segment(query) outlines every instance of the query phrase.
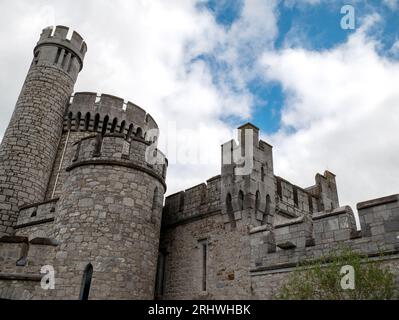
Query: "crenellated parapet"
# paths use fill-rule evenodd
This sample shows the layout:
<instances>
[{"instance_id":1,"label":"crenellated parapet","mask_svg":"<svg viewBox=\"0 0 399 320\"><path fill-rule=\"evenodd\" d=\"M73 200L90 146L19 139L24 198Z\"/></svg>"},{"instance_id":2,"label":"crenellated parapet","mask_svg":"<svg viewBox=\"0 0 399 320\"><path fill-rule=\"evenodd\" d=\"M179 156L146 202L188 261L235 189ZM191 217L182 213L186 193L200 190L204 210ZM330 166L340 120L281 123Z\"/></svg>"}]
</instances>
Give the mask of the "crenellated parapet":
<instances>
[{"instance_id":1,"label":"crenellated parapet","mask_svg":"<svg viewBox=\"0 0 399 320\"><path fill-rule=\"evenodd\" d=\"M74 80L76 80L78 73L83 69L83 63L87 50L87 46L83 39L76 31L70 32L70 28L63 26L58 26L54 27L49 27L44 29L34 50L34 58L31 66L50 66L59 68L69 75Z\"/></svg>"},{"instance_id":2,"label":"crenellated parapet","mask_svg":"<svg viewBox=\"0 0 399 320\"><path fill-rule=\"evenodd\" d=\"M107 133L123 133L127 139L133 136L146 139L148 141L153 141L157 139L158 133L158 126L153 117L141 108L131 102L126 102L120 98L105 94L100 95L96 93L86 92L74 93L68 107L64 121L64 131L77 131L82 132L86 131L90 132Z\"/></svg>"},{"instance_id":3,"label":"crenellated parapet","mask_svg":"<svg viewBox=\"0 0 399 320\"><path fill-rule=\"evenodd\" d=\"M145 172L159 180L166 190L165 180L167 167L167 160L164 154L154 146L142 139L135 138L133 139L126 139L125 135L120 133L111 133L103 135L99 134L91 135L75 143L74 157L71 165L65 170L70 171L77 167L92 165L122 166Z\"/></svg>"},{"instance_id":4,"label":"crenellated parapet","mask_svg":"<svg viewBox=\"0 0 399 320\"><path fill-rule=\"evenodd\" d=\"M220 199L221 185L221 176L216 176L206 181L208 182L193 187L184 191L179 192L169 196L166 199L163 214L163 224L167 227L176 224L191 221L194 219L199 219L211 214L221 214L221 203Z\"/></svg>"}]
</instances>

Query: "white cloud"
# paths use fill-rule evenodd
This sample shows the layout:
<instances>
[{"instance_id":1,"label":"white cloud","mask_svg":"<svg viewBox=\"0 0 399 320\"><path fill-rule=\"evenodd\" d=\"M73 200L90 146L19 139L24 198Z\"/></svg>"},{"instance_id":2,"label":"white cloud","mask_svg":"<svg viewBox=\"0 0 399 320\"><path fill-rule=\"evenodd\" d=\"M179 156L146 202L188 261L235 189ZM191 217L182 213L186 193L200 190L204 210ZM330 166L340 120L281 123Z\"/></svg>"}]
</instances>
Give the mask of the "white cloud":
<instances>
[{"instance_id":1,"label":"white cloud","mask_svg":"<svg viewBox=\"0 0 399 320\"><path fill-rule=\"evenodd\" d=\"M220 144L231 138L231 127L219 119L228 115L245 119L250 116L253 98L246 88L244 73L249 72L241 57L246 48L256 48L259 52L264 44L271 41L277 32L274 11L275 1L247 0L244 4L241 17L228 30L217 24L213 15L208 10L199 10L195 0L148 1L144 0L128 1L119 0L53 1L46 0L28 1L1 1L2 25L0 35L3 43L0 55L0 67L2 71L0 86L1 96L2 116L0 120L0 138L6 128L32 57L32 50L44 26L57 24L69 26L77 30L85 39L89 48L85 61L85 66L79 77L75 91L94 91L116 95L136 103L152 114L160 126L162 136L167 130L169 120L175 122L180 130L186 130L181 145L200 144L220 159ZM168 180L169 193L201 182L220 172L220 163L214 159L210 165L170 165ZM192 61L199 54L217 55L217 59L228 63L228 67L216 84L208 65L199 60ZM208 131L201 136L197 134L201 124L208 125Z\"/></svg>"},{"instance_id":2,"label":"white cloud","mask_svg":"<svg viewBox=\"0 0 399 320\"><path fill-rule=\"evenodd\" d=\"M397 0L383 0L383 3L387 6L392 10L396 10L397 9L399 5L399 1Z\"/></svg>"},{"instance_id":3,"label":"white cloud","mask_svg":"<svg viewBox=\"0 0 399 320\"><path fill-rule=\"evenodd\" d=\"M269 138L275 146L275 163L276 171L294 182L305 186L313 184L315 171L322 172L327 169L337 174L341 204L354 204L361 201L398 192L397 183L399 177L397 166L399 159L399 136L396 131L399 126L399 95L397 87L399 80L399 63L379 56L377 52L378 42L366 35L367 28L373 26L372 21L378 21L375 16L365 20L365 25L350 36L347 42L330 50L315 52L299 48L265 52L261 60L267 80L279 81L288 97L282 113L282 127L280 131Z\"/></svg>"}]
</instances>

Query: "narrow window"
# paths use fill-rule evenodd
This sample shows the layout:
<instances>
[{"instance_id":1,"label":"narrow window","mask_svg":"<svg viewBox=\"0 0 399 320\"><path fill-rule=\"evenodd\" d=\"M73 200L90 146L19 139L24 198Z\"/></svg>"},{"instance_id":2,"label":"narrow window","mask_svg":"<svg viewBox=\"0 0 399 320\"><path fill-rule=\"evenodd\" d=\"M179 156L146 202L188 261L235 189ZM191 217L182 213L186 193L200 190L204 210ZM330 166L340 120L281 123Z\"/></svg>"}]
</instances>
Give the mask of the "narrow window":
<instances>
[{"instance_id":1,"label":"narrow window","mask_svg":"<svg viewBox=\"0 0 399 320\"><path fill-rule=\"evenodd\" d=\"M200 244L201 249L202 265L202 291L207 291L207 269L208 249L208 244L207 240L203 240L199 242Z\"/></svg>"},{"instance_id":2,"label":"narrow window","mask_svg":"<svg viewBox=\"0 0 399 320\"><path fill-rule=\"evenodd\" d=\"M88 300L89 296L92 278L93 271L93 267L91 263L87 265L84 271L82 284L80 296L80 300Z\"/></svg>"},{"instance_id":3,"label":"narrow window","mask_svg":"<svg viewBox=\"0 0 399 320\"><path fill-rule=\"evenodd\" d=\"M103 140L103 136L99 134L97 134L96 137L95 144L94 148L93 157L99 157L101 156L101 152Z\"/></svg>"},{"instance_id":4,"label":"narrow window","mask_svg":"<svg viewBox=\"0 0 399 320\"><path fill-rule=\"evenodd\" d=\"M293 187L293 191L294 203L295 207L298 207L299 206L298 195L298 190L294 185Z\"/></svg>"},{"instance_id":5,"label":"narrow window","mask_svg":"<svg viewBox=\"0 0 399 320\"><path fill-rule=\"evenodd\" d=\"M113 121L111 128L111 131L109 132L114 133L115 131L117 126L118 120L116 117Z\"/></svg>"},{"instance_id":6,"label":"narrow window","mask_svg":"<svg viewBox=\"0 0 399 320\"><path fill-rule=\"evenodd\" d=\"M68 55L68 51L64 51L64 56L63 54L61 65L62 69L66 68L65 67L65 66L67 59Z\"/></svg>"},{"instance_id":7,"label":"narrow window","mask_svg":"<svg viewBox=\"0 0 399 320\"><path fill-rule=\"evenodd\" d=\"M75 129L76 131L80 131L81 115L81 114L79 111L76 117Z\"/></svg>"},{"instance_id":8,"label":"narrow window","mask_svg":"<svg viewBox=\"0 0 399 320\"><path fill-rule=\"evenodd\" d=\"M120 128L120 133L124 133L126 125L126 121L122 121Z\"/></svg>"},{"instance_id":9,"label":"narrow window","mask_svg":"<svg viewBox=\"0 0 399 320\"><path fill-rule=\"evenodd\" d=\"M258 212L260 208L260 192L258 191L256 192L255 203L255 212Z\"/></svg>"},{"instance_id":10,"label":"narrow window","mask_svg":"<svg viewBox=\"0 0 399 320\"><path fill-rule=\"evenodd\" d=\"M313 213L313 200L311 196L309 194L308 199L309 205L309 209L310 213Z\"/></svg>"},{"instance_id":11,"label":"narrow window","mask_svg":"<svg viewBox=\"0 0 399 320\"><path fill-rule=\"evenodd\" d=\"M134 128L132 123L129 127L129 128L126 139L129 140L131 138L133 131Z\"/></svg>"},{"instance_id":12,"label":"narrow window","mask_svg":"<svg viewBox=\"0 0 399 320\"><path fill-rule=\"evenodd\" d=\"M233 207L232 204L232 198L230 193L228 193L226 199L226 208L229 219L231 224L231 228L234 229L236 228L236 224Z\"/></svg>"},{"instance_id":13,"label":"narrow window","mask_svg":"<svg viewBox=\"0 0 399 320\"><path fill-rule=\"evenodd\" d=\"M264 182L265 180L265 171L263 165L261 168L261 181Z\"/></svg>"},{"instance_id":14,"label":"narrow window","mask_svg":"<svg viewBox=\"0 0 399 320\"><path fill-rule=\"evenodd\" d=\"M59 48L58 48L56 56L54 63L57 64L59 60L61 54L61 50L63 49Z\"/></svg>"},{"instance_id":15,"label":"narrow window","mask_svg":"<svg viewBox=\"0 0 399 320\"><path fill-rule=\"evenodd\" d=\"M164 294L165 279L166 261L166 252L162 251L160 251L158 257L157 269L156 282L156 293L155 298L157 299L161 298Z\"/></svg>"},{"instance_id":16,"label":"narrow window","mask_svg":"<svg viewBox=\"0 0 399 320\"><path fill-rule=\"evenodd\" d=\"M278 177L277 180L277 193L280 199L282 199L282 183L280 179Z\"/></svg>"},{"instance_id":17,"label":"narrow window","mask_svg":"<svg viewBox=\"0 0 399 320\"><path fill-rule=\"evenodd\" d=\"M68 115L68 119L67 126L68 130L71 130L72 125L72 121L73 113L71 112L70 111Z\"/></svg>"},{"instance_id":18,"label":"narrow window","mask_svg":"<svg viewBox=\"0 0 399 320\"><path fill-rule=\"evenodd\" d=\"M136 132L136 135L137 137L142 139L143 137L143 132L141 128L139 127Z\"/></svg>"},{"instance_id":19,"label":"narrow window","mask_svg":"<svg viewBox=\"0 0 399 320\"><path fill-rule=\"evenodd\" d=\"M238 202L239 206L239 210L242 210L240 211L244 210L244 194L241 190L239 193Z\"/></svg>"},{"instance_id":20,"label":"narrow window","mask_svg":"<svg viewBox=\"0 0 399 320\"><path fill-rule=\"evenodd\" d=\"M94 122L94 132L97 132L99 127L100 119L100 115L98 114L96 114Z\"/></svg>"},{"instance_id":21,"label":"narrow window","mask_svg":"<svg viewBox=\"0 0 399 320\"><path fill-rule=\"evenodd\" d=\"M91 116L90 113L87 113L85 117L85 120L84 131L88 131L89 129L90 124L90 120Z\"/></svg>"},{"instance_id":22,"label":"narrow window","mask_svg":"<svg viewBox=\"0 0 399 320\"><path fill-rule=\"evenodd\" d=\"M108 128L106 127L108 127L109 117L107 116L106 115L103 121L102 130L102 134L105 135L107 131Z\"/></svg>"},{"instance_id":23,"label":"narrow window","mask_svg":"<svg viewBox=\"0 0 399 320\"><path fill-rule=\"evenodd\" d=\"M68 67L67 72L70 72L72 68L75 58L75 57L76 56L72 55L71 59L70 59Z\"/></svg>"}]
</instances>

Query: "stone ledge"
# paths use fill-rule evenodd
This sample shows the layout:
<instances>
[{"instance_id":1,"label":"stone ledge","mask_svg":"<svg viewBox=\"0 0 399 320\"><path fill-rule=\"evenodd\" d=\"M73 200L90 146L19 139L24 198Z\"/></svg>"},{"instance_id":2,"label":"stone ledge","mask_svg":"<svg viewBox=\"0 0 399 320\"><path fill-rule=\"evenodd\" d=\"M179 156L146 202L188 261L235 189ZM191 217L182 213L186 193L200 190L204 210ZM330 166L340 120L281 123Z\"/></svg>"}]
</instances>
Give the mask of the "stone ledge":
<instances>
[{"instance_id":1,"label":"stone ledge","mask_svg":"<svg viewBox=\"0 0 399 320\"><path fill-rule=\"evenodd\" d=\"M66 171L69 172L78 167L94 165L112 166L116 166L129 168L137 170L148 174L155 178L161 183L164 188L164 189L166 193L167 187L165 181L160 175L154 171L134 163L115 160L114 160L93 159L95 160L85 160L79 161L66 168Z\"/></svg>"},{"instance_id":2,"label":"stone ledge","mask_svg":"<svg viewBox=\"0 0 399 320\"><path fill-rule=\"evenodd\" d=\"M20 229L33 226L44 224L51 222L52 222L56 219L54 218L47 218L49 219L44 219L27 223L14 226L14 229Z\"/></svg>"},{"instance_id":3,"label":"stone ledge","mask_svg":"<svg viewBox=\"0 0 399 320\"><path fill-rule=\"evenodd\" d=\"M350 207L348 206L344 206L346 207L342 207L332 210L334 211L328 212L323 212L315 213L312 218L313 220L317 220L333 216L339 215L345 213L352 213L352 211Z\"/></svg>"},{"instance_id":4,"label":"stone ledge","mask_svg":"<svg viewBox=\"0 0 399 320\"><path fill-rule=\"evenodd\" d=\"M306 261L306 257L303 261L299 262L292 262L282 263L270 265L262 266L250 269L250 273L271 272L271 273L276 272L286 272L290 271L298 266L311 267L312 264L308 261L309 263L303 263ZM399 259L399 249L394 249L392 250L388 250L381 253L379 252L372 252L364 254L364 255L373 260L375 259L384 261L385 260L395 259ZM326 261L328 262L328 258Z\"/></svg>"},{"instance_id":5,"label":"stone ledge","mask_svg":"<svg viewBox=\"0 0 399 320\"><path fill-rule=\"evenodd\" d=\"M277 225L276 224L275 229L283 228L284 227L293 225L298 224L304 223L305 221L303 216L295 219L292 219L292 221L285 222Z\"/></svg>"},{"instance_id":6,"label":"stone ledge","mask_svg":"<svg viewBox=\"0 0 399 320\"><path fill-rule=\"evenodd\" d=\"M365 202L361 202L357 204L357 209L360 210L382 205L397 202L399 199L399 195L397 194L389 196L366 201Z\"/></svg>"},{"instance_id":7,"label":"stone ledge","mask_svg":"<svg viewBox=\"0 0 399 320\"><path fill-rule=\"evenodd\" d=\"M54 203L59 201L59 198L56 198L46 201L32 204L20 207L19 210L24 210L34 207L36 207L47 204L51 203L55 202Z\"/></svg>"},{"instance_id":8,"label":"stone ledge","mask_svg":"<svg viewBox=\"0 0 399 320\"><path fill-rule=\"evenodd\" d=\"M254 234L266 231L271 231L269 226L267 225L263 225L261 226L252 228L249 233L250 234Z\"/></svg>"},{"instance_id":9,"label":"stone ledge","mask_svg":"<svg viewBox=\"0 0 399 320\"><path fill-rule=\"evenodd\" d=\"M16 274L0 273L0 280L17 281L26 281L39 282L41 281L42 277L41 275L29 274Z\"/></svg>"},{"instance_id":10,"label":"stone ledge","mask_svg":"<svg viewBox=\"0 0 399 320\"><path fill-rule=\"evenodd\" d=\"M15 236L4 236L0 238L0 243L28 243L28 239L27 237Z\"/></svg>"}]
</instances>

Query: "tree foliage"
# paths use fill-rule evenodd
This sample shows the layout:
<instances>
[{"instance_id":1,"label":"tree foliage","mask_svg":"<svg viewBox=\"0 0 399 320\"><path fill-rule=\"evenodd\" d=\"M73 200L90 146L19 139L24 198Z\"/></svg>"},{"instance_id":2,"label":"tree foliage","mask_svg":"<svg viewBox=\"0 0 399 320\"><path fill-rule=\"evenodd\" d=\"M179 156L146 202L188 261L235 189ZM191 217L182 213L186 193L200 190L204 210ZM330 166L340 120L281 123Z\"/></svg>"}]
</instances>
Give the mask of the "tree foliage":
<instances>
[{"instance_id":1,"label":"tree foliage","mask_svg":"<svg viewBox=\"0 0 399 320\"><path fill-rule=\"evenodd\" d=\"M342 248L332 253L327 256L323 256L316 260L308 261L299 265L281 288L277 296L278 299L289 300L384 300L399 299L399 294L398 287L395 274L391 272L388 268L384 267L377 261L372 261L367 257L355 252L348 248ZM346 280L346 274L341 274L343 266L349 266L353 267L354 273L354 289L344 289L341 282Z\"/></svg>"}]
</instances>

